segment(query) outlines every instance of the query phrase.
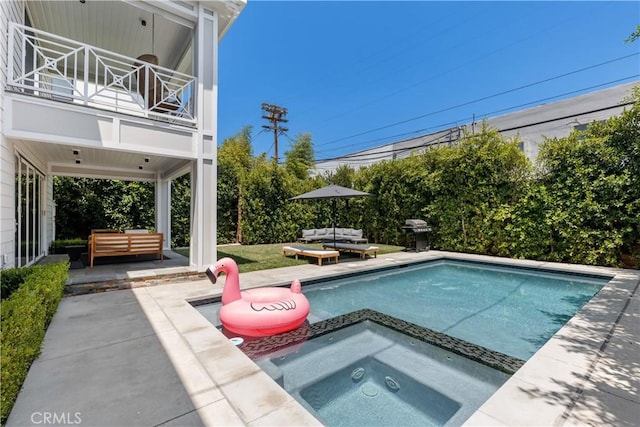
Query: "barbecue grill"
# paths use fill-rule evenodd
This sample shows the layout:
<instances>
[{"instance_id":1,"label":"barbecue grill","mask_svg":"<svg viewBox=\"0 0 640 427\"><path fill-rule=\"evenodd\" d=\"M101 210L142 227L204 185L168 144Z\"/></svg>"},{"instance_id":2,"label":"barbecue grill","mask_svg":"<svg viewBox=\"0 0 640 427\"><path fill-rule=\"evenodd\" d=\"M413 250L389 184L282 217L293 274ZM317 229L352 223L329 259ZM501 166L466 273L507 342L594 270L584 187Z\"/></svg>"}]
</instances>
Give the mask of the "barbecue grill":
<instances>
[{"instance_id":1,"label":"barbecue grill","mask_svg":"<svg viewBox=\"0 0 640 427\"><path fill-rule=\"evenodd\" d=\"M407 250L413 250L417 252L422 251L428 251L429 249L428 234L433 230L424 220L416 219L407 219L404 226L401 227L407 235L407 240L409 240L409 236L413 236L413 245L407 245Z\"/></svg>"}]
</instances>

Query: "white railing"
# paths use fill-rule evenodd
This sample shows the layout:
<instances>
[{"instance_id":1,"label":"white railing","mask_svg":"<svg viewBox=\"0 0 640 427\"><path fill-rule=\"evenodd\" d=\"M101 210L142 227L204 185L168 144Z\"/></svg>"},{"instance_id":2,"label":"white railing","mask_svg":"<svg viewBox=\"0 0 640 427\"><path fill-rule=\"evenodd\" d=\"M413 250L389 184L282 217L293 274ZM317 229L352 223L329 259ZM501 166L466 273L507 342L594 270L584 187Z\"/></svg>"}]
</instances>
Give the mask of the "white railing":
<instances>
[{"instance_id":1,"label":"white railing","mask_svg":"<svg viewBox=\"0 0 640 427\"><path fill-rule=\"evenodd\" d=\"M169 120L177 123L196 124L195 109L196 78L182 73L108 51L15 23L10 23L9 32L8 81L7 87L11 90L47 98L141 116Z\"/></svg>"}]
</instances>

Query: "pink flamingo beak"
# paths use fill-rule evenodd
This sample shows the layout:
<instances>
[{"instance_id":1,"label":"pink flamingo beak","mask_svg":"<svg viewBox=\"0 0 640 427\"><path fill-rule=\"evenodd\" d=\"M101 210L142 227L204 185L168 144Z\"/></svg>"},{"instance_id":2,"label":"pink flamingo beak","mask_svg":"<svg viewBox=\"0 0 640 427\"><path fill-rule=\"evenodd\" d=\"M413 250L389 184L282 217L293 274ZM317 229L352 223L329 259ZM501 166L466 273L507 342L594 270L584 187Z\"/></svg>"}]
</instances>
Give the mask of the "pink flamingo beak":
<instances>
[{"instance_id":1,"label":"pink flamingo beak","mask_svg":"<svg viewBox=\"0 0 640 427\"><path fill-rule=\"evenodd\" d=\"M217 279L218 271L215 267L215 265L212 265L207 268L206 272L205 272L210 281L214 284L216 283Z\"/></svg>"},{"instance_id":2,"label":"pink flamingo beak","mask_svg":"<svg viewBox=\"0 0 640 427\"><path fill-rule=\"evenodd\" d=\"M233 260L228 258L222 258L213 264L208 267L205 273L212 283L214 284L217 282L217 278L220 272L225 272L223 273L228 274L229 269L226 265L228 261L233 262Z\"/></svg>"}]
</instances>

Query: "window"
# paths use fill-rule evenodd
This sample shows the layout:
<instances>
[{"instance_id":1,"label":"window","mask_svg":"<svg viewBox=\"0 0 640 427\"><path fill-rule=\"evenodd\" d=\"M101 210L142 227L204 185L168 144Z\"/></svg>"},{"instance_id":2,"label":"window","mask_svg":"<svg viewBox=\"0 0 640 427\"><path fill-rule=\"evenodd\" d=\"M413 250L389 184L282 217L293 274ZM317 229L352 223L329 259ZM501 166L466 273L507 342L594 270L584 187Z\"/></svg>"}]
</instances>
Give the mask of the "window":
<instances>
[{"instance_id":1,"label":"window","mask_svg":"<svg viewBox=\"0 0 640 427\"><path fill-rule=\"evenodd\" d=\"M43 175L34 166L18 155L16 159L15 183L16 187L15 197L16 215L16 229L15 240L16 268L34 263L44 253L41 249L42 228L41 205Z\"/></svg>"}]
</instances>

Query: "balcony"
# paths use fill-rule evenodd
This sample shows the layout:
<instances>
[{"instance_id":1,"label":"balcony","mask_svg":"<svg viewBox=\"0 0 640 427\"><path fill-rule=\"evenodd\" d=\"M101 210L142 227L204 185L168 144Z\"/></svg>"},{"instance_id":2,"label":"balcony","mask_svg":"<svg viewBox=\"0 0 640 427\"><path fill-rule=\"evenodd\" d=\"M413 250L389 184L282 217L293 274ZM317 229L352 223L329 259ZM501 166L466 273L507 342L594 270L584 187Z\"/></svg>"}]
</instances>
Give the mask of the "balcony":
<instances>
[{"instance_id":1,"label":"balcony","mask_svg":"<svg viewBox=\"0 0 640 427\"><path fill-rule=\"evenodd\" d=\"M7 86L8 91L61 102L162 121L171 124L193 127L197 124L195 112L196 77L158 66L153 55L143 55L135 59L16 23L10 23Z\"/></svg>"}]
</instances>

